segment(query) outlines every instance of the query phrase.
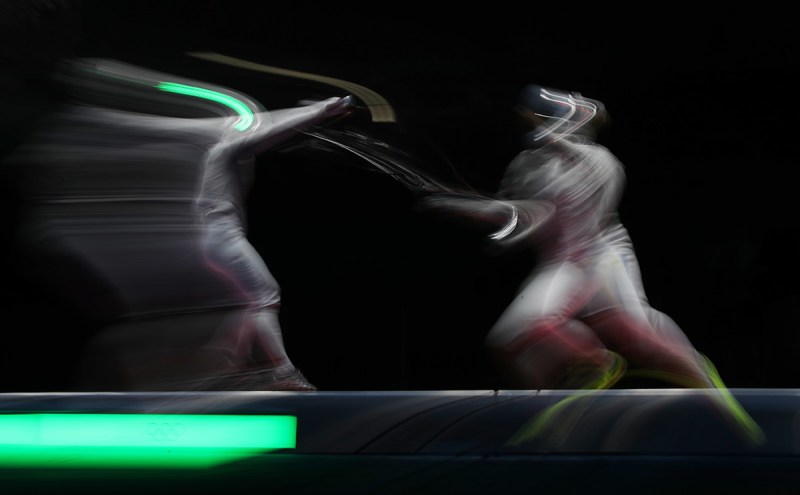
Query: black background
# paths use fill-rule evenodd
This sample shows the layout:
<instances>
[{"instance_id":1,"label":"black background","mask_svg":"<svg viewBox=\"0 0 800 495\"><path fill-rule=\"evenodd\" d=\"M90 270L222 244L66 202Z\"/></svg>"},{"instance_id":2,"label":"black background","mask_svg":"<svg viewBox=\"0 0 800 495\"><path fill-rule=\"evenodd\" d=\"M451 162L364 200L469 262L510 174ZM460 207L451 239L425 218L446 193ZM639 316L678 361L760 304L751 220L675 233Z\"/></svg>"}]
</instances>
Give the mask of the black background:
<instances>
[{"instance_id":1,"label":"black background","mask_svg":"<svg viewBox=\"0 0 800 495\"><path fill-rule=\"evenodd\" d=\"M534 82L574 90L605 102L613 124L600 138L627 166L628 186L620 214L633 237L651 304L675 318L696 345L716 363L729 387L797 387L800 383L797 307L798 236L795 216L797 43L788 12L745 9L705 14L660 7L620 14L528 5L457 6L434 11L418 6L275 4L268 2L87 2L33 3L43 7L15 23L7 14L5 62L25 85L9 83L19 94L5 97L5 145L11 147L35 113L21 103L37 93L39 78L54 59L68 54L107 56L233 87L255 97L269 108L291 107L299 100L348 94L334 86L240 70L187 57L185 51L214 51L269 65L360 83L387 98L397 114L398 123L371 123L365 110L354 118L354 124L415 154L439 177L490 192L520 146L510 106L522 85ZM368 169L352 157L271 153L261 157L250 205L250 236L283 288L282 320L287 348L296 363L322 390L477 389L496 386L494 372L485 357L482 339L535 261L529 254L493 255L483 249L481 234L417 210L415 194L393 178ZM93 329L69 308L39 294L20 274L26 271L7 256L2 385L7 390L43 390L64 387L82 341ZM9 0L9 13L21 8Z\"/></svg>"}]
</instances>

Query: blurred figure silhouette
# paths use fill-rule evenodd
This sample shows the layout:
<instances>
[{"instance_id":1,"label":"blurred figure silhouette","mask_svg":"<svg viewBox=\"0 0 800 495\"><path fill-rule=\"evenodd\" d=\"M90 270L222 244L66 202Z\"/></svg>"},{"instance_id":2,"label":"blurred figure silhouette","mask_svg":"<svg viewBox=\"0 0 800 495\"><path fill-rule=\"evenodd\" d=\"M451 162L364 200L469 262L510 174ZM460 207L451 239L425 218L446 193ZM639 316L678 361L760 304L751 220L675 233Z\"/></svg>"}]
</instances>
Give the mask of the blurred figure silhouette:
<instances>
[{"instance_id":1,"label":"blurred figure silhouette","mask_svg":"<svg viewBox=\"0 0 800 495\"><path fill-rule=\"evenodd\" d=\"M522 388L608 388L621 378L630 363L646 368L659 370L664 378L692 387L712 386L706 360L696 352L686 335L671 318L650 306L643 287L638 263L629 234L618 218L617 209L624 189L625 173L619 160L594 139L610 119L602 102L564 91L531 85L521 93L516 110L527 129L525 148L508 164L497 198L482 198L459 194L433 194L424 201L430 207L496 227L489 239L498 250L525 247L536 250L538 264L489 333L485 342L511 386Z\"/></svg>"},{"instance_id":2,"label":"blurred figure silhouette","mask_svg":"<svg viewBox=\"0 0 800 495\"><path fill-rule=\"evenodd\" d=\"M28 258L26 274L56 297L65 300L105 326L88 345L76 386L85 390L315 390L287 356L279 324L280 287L246 236L246 202L257 154L286 142L303 129L328 123L351 113L351 97L337 98L269 112L249 96L224 88L107 59L73 59L61 65L57 78L67 92L64 105L41 121L33 135L8 159L25 211L19 245Z\"/></svg>"},{"instance_id":3,"label":"blurred figure silhouette","mask_svg":"<svg viewBox=\"0 0 800 495\"><path fill-rule=\"evenodd\" d=\"M487 335L486 343L500 370L512 388L592 390L611 388L635 365L638 374L683 387L715 389L712 398L748 439L761 443L764 434L728 391L712 363L695 349L676 321L648 304L631 238L618 217L618 206L624 190L625 176L622 164L608 149L596 142L597 135L610 121L603 103L575 93L529 84L521 93L515 110L528 130L524 137L525 148L510 162L503 177L497 199L455 192L428 195L423 201L424 206L493 228L488 238L493 249L500 251L526 247L536 251L537 265ZM542 433L554 417L582 396L578 393L551 406L537 416L511 440L516 443Z\"/></svg>"}]
</instances>

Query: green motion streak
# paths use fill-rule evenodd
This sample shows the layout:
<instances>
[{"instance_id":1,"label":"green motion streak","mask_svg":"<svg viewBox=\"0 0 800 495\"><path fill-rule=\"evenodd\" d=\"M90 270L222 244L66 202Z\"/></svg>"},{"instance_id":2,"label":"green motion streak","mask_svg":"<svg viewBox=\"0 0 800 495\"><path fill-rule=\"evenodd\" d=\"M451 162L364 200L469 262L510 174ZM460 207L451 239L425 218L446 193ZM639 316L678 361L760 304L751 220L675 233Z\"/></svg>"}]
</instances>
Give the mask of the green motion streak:
<instances>
[{"instance_id":1,"label":"green motion streak","mask_svg":"<svg viewBox=\"0 0 800 495\"><path fill-rule=\"evenodd\" d=\"M296 444L296 416L222 415L150 414L83 414L37 413L33 414L0 414L0 468L9 467L182 467L191 468L206 467L276 449L294 448Z\"/></svg>"},{"instance_id":2,"label":"green motion streak","mask_svg":"<svg viewBox=\"0 0 800 495\"><path fill-rule=\"evenodd\" d=\"M252 125L254 118L252 110L238 99L222 93L193 86L176 83L166 82L162 82L156 86L159 90L206 99L228 106L240 115L240 121L234 126L237 130L244 131Z\"/></svg>"}]
</instances>

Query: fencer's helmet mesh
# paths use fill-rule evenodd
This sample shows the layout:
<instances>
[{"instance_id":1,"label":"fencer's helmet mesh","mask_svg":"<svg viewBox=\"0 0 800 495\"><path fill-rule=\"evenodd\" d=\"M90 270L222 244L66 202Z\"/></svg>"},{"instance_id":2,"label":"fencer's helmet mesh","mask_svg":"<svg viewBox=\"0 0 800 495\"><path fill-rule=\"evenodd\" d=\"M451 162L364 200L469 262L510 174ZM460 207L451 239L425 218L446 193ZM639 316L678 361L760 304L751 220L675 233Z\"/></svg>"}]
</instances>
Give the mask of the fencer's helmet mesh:
<instances>
[{"instance_id":1,"label":"fencer's helmet mesh","mask_svg":"<svg viewBox=\"0 0 800 495\"><path fill-rule=\"evenodd\" d=\"M534 140L541 140L548 136L570 134L580 131L593 133L598 122L605 121L606 115L604 105L599 101L587 98L577 93L545 87L536 84L532 84L523 88L520 94L519 103L530 110L543 119L544 123L539 126L534 135Z\"/></svg>"},{"instance_id":2,"label":"fencer's helmet mesh","mask_svg":"<svg viewBox=\"0 0 800 495\"><path fill-rule=\"evenodd\" d=\"M570 111L570 107L566 102L566 98L567 94L556 90L550 90L538 85L533 84L525 87L520 94L520 102L526 107L538 115L544 118L563 118L568 115Z\"/></svg>"}]
</instances>

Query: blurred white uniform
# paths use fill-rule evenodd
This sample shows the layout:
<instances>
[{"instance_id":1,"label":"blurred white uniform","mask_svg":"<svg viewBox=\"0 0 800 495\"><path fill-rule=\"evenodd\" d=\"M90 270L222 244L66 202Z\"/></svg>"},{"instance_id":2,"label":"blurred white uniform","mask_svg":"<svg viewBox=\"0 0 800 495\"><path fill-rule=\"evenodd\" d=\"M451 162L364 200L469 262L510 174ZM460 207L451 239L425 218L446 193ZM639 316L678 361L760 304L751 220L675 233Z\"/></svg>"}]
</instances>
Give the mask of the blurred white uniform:
<instances>
[{"instance_id":1,"label":"blurred white uniform","mask_svg":"<svg viewBox=\"0 0 800 495\"><path fill-rule=\"evenodd\" d=\"M243 371L252 365L267 366L284 374L296 371L285 351L278 321L280 286L246 236L246 198L252 184L255 155L285 141L303 129L349 113L350 98L333 98L305 106L267 112L245 95L193 81L179 81L196 94L170 94L156 88L167 76L113 61L93 60L79 62L70 80L80 97L47 118L13 160L27 214L21 240L36 264L47 268L43 273L32 273L42 285L55 287L55 297L68 298L92 316L115 325L103 334L101 348L124 354L117 364L141 367L137 360L176 362L186 355L158 355L159 349L184 346L220 354L216 359L231 365L229 370ZM201 95L224 96L239 107L239 115ZM141 352L133 352L137 339L148 341ZM146 382L152 378L126 378Z\"/></svg>"},{"instance_id":2,"label":"blurred white uniform","mask_svg":"<svg viewBox=\"0 0 800 495\"><path fill-rule=\"evenodd\" d=\"M601 102L531 84L523 90L517 110L531 128L525 148L507 166L497 198L466 194L435 194L425 200L428 205L496 228L489 238L502 248L529 246L536 251L537 267L524 281L515 297L486 336L486 344L513 386L525 388L608 387L621 377L629 361L680 377L686 383L703 386L709 383L696 351L673 319L649 306L642 283L638 263L629 234L618 218L618 208L625 186L624 167L612 153L593 139L608 117Z\"/></svg>"},{"instance_id":3,"label":"blurred white uniform","mask_svg":"<svg viewBox=\"0 0 800 495\"><path fill-rule=\"evenodd\" d=\"M622 306L644 318L647 302L631 240L625 227L619 222L617 210L625 186L625 174L622 164L604 147L580 135L569 135L536 149L527 149L518 154L510 164L501 184L500 197L524 205L527 200L545 200L556 206L552 218L536 233L538 266L524 284L524 288L504 313L488 337L492 345L506 345L524 328L541 318L581 318L602 311Z\"/></svg>"},{"instance_id":4,"label":"blurred white uniform","mask_svg":"<svg viewBox=\"0 0 800 495\"><path fill-rule=\"evenodd\" d=\"M526 115L536 124L530 135L534 145L518 154L508 167L502 181L498 199L515 206L520 218L542 219L527 231L516 224L499 242L520 242L514 239L517 230L534 242L538 261L537 266L487 336L487 344L499 357L501 365L518 385L528 388L607 387L620 377L629 361L641 367L655 369L695 386L710 385L705 368L686 335L671 318L650 306L643 287L639 266L629 234L618 218L618 208L625 186L625 169L612 153L593 139L607 117L601 102L530 85L524 93ZM592 369L605 370L598 376Z\"/></svg>"}]
</instances>

